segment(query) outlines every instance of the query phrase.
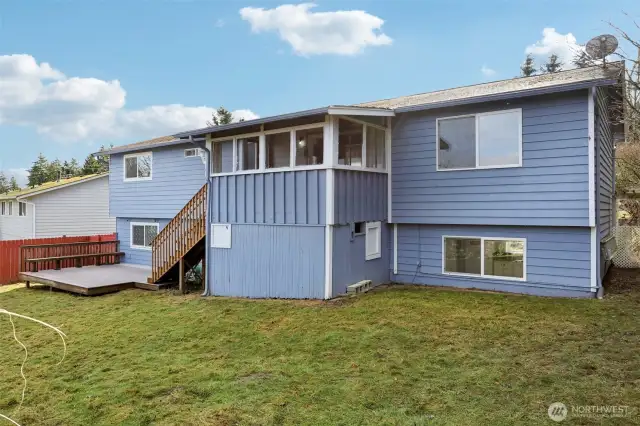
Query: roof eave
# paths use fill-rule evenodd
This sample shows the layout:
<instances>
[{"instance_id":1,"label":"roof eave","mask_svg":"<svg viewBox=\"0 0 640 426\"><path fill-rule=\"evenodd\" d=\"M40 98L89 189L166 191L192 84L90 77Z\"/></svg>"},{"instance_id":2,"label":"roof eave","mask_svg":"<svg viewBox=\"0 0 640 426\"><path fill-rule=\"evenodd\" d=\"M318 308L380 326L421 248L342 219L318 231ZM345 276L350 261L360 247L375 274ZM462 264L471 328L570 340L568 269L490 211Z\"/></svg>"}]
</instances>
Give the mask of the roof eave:
<instances>
[{"instance_id":1,"label":"roof eave","mask_svg":"<svg viewBox=\"0 0 640 426\"><path fill-rule=\"evenodd\" d=\"M117 147L110 150L93 153L93 155L108 155L125 153L134 152L146 151L150 149L168 146L180 143L184 143L185 142L177 138L170 141L165 141L152 144L149 144L142 146L127 147L117 148Z\"/></svg>"},{"instance_id":2,"label":"roof eave","mask_svg":"<svg viewBox=\"0 0 640 426\"><path fill-rule=\"evenodd\" d=\"M502 93L463 98L453 100L407 106L393 109L396 113L401 113L441 108L484 102L496 101L523 97L547 94L563 92L584 89L596 86L614 85L620 82L616 79L602 79L598 80L594 80L547 87L506 92Z\"/></svg>"}]
</instances>

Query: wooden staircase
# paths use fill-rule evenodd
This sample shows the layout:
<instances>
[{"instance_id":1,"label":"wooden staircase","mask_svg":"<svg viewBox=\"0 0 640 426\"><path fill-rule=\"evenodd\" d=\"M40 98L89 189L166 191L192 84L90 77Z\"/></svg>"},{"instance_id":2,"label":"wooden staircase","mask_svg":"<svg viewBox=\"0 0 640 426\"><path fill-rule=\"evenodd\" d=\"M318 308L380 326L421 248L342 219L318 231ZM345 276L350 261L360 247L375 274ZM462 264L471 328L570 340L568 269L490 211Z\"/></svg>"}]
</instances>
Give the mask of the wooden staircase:
<instances>
[{"instance_id":1,"label":"wooden staircase","mask_svg":"<svg viewBox=\"0 0 640 426\"><path fill-rule=\"evenodd\" d=\"M205 252L207 193L207 185L206 183L156 237L152 242L152 274L147 282L157 284L170 281L179 281L182 290L185 272L203 260L203 275L205 271Z\"/></svg>"}]
</instances>

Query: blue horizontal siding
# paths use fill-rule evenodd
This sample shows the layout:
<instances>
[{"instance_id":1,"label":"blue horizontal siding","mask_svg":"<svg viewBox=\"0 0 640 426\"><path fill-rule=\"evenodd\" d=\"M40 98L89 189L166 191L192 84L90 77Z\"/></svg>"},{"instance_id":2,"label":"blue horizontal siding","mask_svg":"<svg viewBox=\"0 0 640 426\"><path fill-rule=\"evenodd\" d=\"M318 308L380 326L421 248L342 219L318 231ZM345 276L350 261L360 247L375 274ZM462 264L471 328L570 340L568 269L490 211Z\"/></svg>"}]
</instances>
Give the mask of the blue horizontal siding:
<instances>
[{"instance_id":1,"label":"blue horizontal siding","mask_svg":"<svg viewBox=\"0 0 640 426\"><path fill-rule=\"evenodd\" d=\"M294 171L233 175L214 177L213 182L211 206L212 222L217 223L294 224L307 225L325 224L326 208L326 172L322 170L302 170Z\"/></svg>"},{"instance_id":2,"label":"blue horizontal siding","mask_svg":"<svg viewBox=\"0 0 640 426\"><path fill-rule=\"evenodd\" d=\"M169 220L167 219L132 218L116 218L116 230L118 239L120 242L120 250L126 254L122 260L123 263L142 265L152 267L152 254L151 250L147 250L132 248L131 245L130 226L131 222L156 223L160 224L159 229L161 230L168 224Z\"/></svg>"},{"instance_id":3,"label":"blue horizontal siding","mask_svg":"<svg viewBox=\"0 0 640 426\"><path fill-rule=\"evenodd\" d=\"M325 226L307 226L234 224L231 229L232 247L228 249L210 248L209 274L214 295L259 298L277 298L320 299L324 298L325 241Z\"/></svg>"},{"instance_id":4,"label":"blue horizontal siding","mask_svg":"<svg viewBox=\"0 0 640 426\"><path fill-rule=\"evenodd\" d=\"M402 225L398 226L398 275L392 275L392 280L399 282L459 287L542 295L585 297L591 297L590 280L590 228L554 227L467 226L443 225ZM526 270L527 281L522 282L487 278L454 276L442 274L442 235L453 236L504 237L523 238L527 239Z\"/></svg>"},{"instance_id":5,"label":"blue horizontal siding","mask_svg":"<svg viewBox=\"0 0 640 426\"><path fill-rule=\"evenodd\" d=\"M335 200L334 204L336 224L345 224L363 221L382 221L387 220L388 212L387 208L388 200L388 175L383 173L343 170L334 170Z\"/></svg>"},{"instance_id":6,"label":"blue horizontal siding","mask_svg":"<svg viewBox=\"0 0 640 426\"><path fill-rule=\"evenodd\" d=\"M168 219L173 218L206 182L205 171L206 167L199 157L184 157L184 149L194 147L188 143L174 146L154 149L152 161L152 179L148 181L130 182L124 182L123 162L124 154L113 154L110 159L109 191L110 195L110 216L121 217L152 218L161 218Z\"/></svg>"},{"instance_id":7,"label":"blue horizontal siding","mask_svg":"<svg viewBox=\"0 0 640 426\"><path fill-rule=\"evenodd\" d=\"M395 223L495 225L588 226L588 103L587 90L570 93L524 98L507 102L497 102L446 109L400 114L394 126L392 143L392 216ZM522 107L523 121L523 167L458 171L436 171L436 119L442 117Z\"/></svg>"},{"instance_id":8,"label":"blue horizontal siding","mask_svg":"<svg viewBox=\"0 0 640 426\"><path fill-rule=\"evenodd\" d=\"M614 211L614 180L615 168L613 134L611 124L608 100L606 92L607 88L599 88L596 92L595 105L595 125L594 129L595 133L597 162L597 190L598 214L597 223L600 239L607 237L612 233L615 224Z\"/></svg>"},{"instance_id":9,"label":"blue horizontal siding","mask_svg":"<svg viewBox=\"0 0 640 426\"><path fill-rule=\"evenodd\" d=\"M389 240L389 226L384 222L381 231L381 257L377 259L366 260L365 235L352 236L350 226L332 226L333 238L333 251L332 262L333 266L332 283L332 297L346 293L347 286L363 280L371 280L374 285L388 283L390 279L389 267L390 263Z\"/></svg>"}]
</instances>

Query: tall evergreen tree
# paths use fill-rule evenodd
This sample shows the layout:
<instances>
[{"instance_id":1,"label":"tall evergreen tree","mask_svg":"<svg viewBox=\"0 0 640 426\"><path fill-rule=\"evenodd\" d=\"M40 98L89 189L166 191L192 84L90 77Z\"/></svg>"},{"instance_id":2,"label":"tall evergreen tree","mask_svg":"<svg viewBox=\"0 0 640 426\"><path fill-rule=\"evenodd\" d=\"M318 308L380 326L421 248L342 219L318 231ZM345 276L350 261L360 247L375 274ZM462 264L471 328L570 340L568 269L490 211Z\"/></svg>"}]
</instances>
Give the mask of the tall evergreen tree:
<instances>
[{"instance_id":1,"label":"tall evergreen tree","mask_svg":"<svg viewBox=\"0 0 640 426\"><path fill-rule=\"evenodd\" d=\"M77 176L81 175L82 170L76 159L77 158L72 158L68 165L68 169L67 171L70 176Z\"/></svg>"},{"instance_id":2,"label":"tall evergreen tree","mask_svg":"<svg viewBox=\"0 0 640 426\"><path fill-rule=\"evenodd\" d=\"M564 66L564 63L560 61L558 55L553 54L548 58L548 62L543 65L540 69L542 73L553 73L557 72L562 71L562 67Z\"/></svg>"},{"instance_id":3,"label":"tall evergreen tree","mask_svg":"<svg viewBox=\"0 0 640 426\"><path fill-rule=\"evenodd\" d=\"M212 114L212 121L207 121L207 126L214 127L212 126L224 125L232 123L234 118L232 112L221 106Z\"/></svg>"},{"instance_id":4,"label":"tall evergreen tree","mask_svg":"<svg viewBox=\"0 0 640 426\"><path fill-rule=\"evenodd\" d=\"M0 172L0 194L8 193L10 189L10 185L5 174L2 172Z\"/></svg>"},{"instance_id":5,"label":"tall evergreen tree","mask_svg":"<svg viewBox=\"0 0 640 426\"><path fill-rule=\"evenodd\" d=\"M93 174L100 173L100 169L101 167L100 163L97 158L93 154L89 154L86 158L80 175L89 175Z\"/></svg>"},{"instance_id":6,"label":"tall evergreen tree","mask_svg":"<svg viewBox=\"0 0 640 426\"><path fill-rule=\"evenodd\" d=\"M9 186L9 190L12 191L18 191L21 189L17 182L15 176L12 176L10 180Z\"/></svg>"},{"instance_id":7,"label":"tall evergreen tree","mask_svg":"<svg viewBox=\"0 0 640 426\"><path fill-rule=\"evenodd\" d=\"M45 182L51 182L59 180L62 176L62 163L57 159L48 163L46 170L46 178Z\"/></svg>"},{"instance_id":8,"label":"tall evergreen tree","mask_svg":"<svg viewBox=\"0 0 640 426\"><path fill-rule=\"evenodd\" d=\"M47 181L48 162L45 156L41 152L37 159L29 170L28 186L32 188L41 184Z\"/></svg>"},{"instance_id":9,"label":"tall evergreen tree","mask_svg":"<svg viewBox=\"0 0 640 426\"><path fill-rule=\"evenodd\" d=\"M526 77L534 75L537 73L537 68L536 70L535 62L531 54L528 54L524 62L520 67L521 71L521 76Z\"/></svg>"}]
</instances>

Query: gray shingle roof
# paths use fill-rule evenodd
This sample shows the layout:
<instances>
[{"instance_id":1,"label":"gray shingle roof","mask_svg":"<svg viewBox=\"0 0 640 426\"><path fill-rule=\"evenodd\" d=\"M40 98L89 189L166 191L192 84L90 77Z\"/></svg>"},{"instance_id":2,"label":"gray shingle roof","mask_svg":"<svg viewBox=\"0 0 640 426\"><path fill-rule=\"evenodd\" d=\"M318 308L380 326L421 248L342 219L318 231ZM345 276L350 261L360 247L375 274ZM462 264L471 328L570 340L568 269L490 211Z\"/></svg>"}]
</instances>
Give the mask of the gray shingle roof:
<instances>
[{"instance_id":1,"label":"gray shingle roof","mask_svg":"<svg viewBox=\"0 0 640 426\"><path fill-rule=\"evenodd\" d=\"M564 71L556 73L539 75L528 77L523 77L437 91L368 102L357 104L357 106L396 109L420 105L439 104L459 100L480 97L541 89L599 80L615 80L619 78L621 70L621 63L612 63L605 69L601 67L593 67Z\"/></svg>"}]
</instances>

